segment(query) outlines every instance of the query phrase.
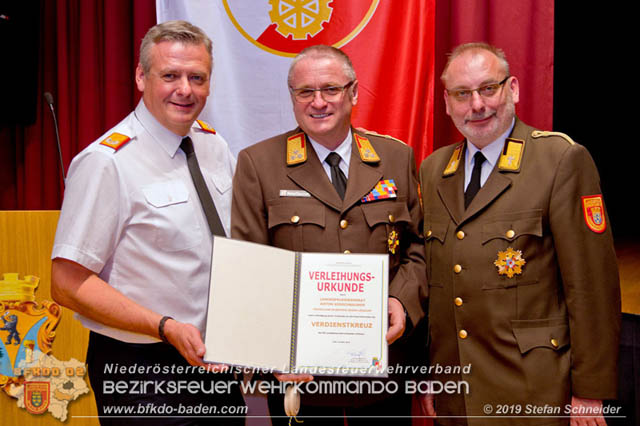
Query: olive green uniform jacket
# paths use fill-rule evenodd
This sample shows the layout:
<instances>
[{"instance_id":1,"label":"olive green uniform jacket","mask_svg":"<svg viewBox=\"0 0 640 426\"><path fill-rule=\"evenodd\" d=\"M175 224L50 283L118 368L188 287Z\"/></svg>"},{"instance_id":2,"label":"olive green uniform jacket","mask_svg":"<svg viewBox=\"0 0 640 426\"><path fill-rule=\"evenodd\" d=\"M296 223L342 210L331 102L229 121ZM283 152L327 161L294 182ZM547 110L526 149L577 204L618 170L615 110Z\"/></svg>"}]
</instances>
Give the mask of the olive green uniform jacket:
<instances>
[{"instance_id":1,"label":"olive green uniform jacket","mask_svg":"<svg viewBox=\"0 0 640 426\"><path fill-rule=\"evenodd\" d=\"M289 166L287 159L287 138L301 133L300 128L253 145L240 152L233 183L231 234L233 238L264 244L301 252L389 253L389 295L400 300L408 314L408 328L415 326L423 317L427 290L423 238L421 234L422 211L420 203L415 163L412 148L394 139L352 129L353 139L347 186L344 201L340 199L310 143L306 143L307 160ZM366 202L361 201L380 180L393 179L397 188L397 197ZM413 355L401 341L389 346L390 365L404 361ZM366 161L362 159L354 135L367 138L380 161ZM394 230L397 234L399 244L394 253L390 251L389 236ZM426 348L426 335L420 343Z\"/></svg>"},{"instance_id":2,"label":"olive green uniform jacket","mask_svg":"<svg viewBox=\"0 0 640 426\"><path fill-rule=\"evenodd\" d=\"M522 149L521 161L510 151L512 163L502 171L497 165L468 208L464 208L464 145L442 147L425 159L420 168L424 207L424 232L429 291L430 352L432 371L449 366L470 366L470 372L441 371L432 377L439 381L468 382L468 392L434 395L438 416L535 415L527 412L546 405L559 409L562 417L572 395L595 399L614 398L616 393L618 343L620 322L620 301L619 278L611 231L603 204L598 214L597 209L583 209L583 197L601 194L597 169L587 150L563 135L536 131L517 119L511 136ZM467 424L562 424L567 419L496 419L468 418ZM504 263L507 256L512 263L512 276L499 274L498 264ZM450 161L457 147L462 149L458 167L450 167ZM465 419L440 418L442 424L465 424Z\"/></svg>"}]
</instances>

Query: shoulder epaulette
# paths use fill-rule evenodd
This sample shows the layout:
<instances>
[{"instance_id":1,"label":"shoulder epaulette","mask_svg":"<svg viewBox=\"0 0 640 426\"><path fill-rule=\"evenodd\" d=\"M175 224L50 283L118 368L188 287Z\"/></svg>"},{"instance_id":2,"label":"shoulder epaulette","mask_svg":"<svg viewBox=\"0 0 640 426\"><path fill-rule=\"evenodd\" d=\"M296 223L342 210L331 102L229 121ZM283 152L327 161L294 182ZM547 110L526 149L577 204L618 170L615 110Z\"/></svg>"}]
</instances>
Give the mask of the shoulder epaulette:
<instances>
[{"instance_id":1,"label":"shoulder epaulette","mask_svg":"<svg viewBox=\"0 0 640 426\"><path fill-rule=\"evenodd\" d=\"M207 123L201 120L197 119L196 121L202 130L209 133L216 134L216 132L214 128L212 127Z\"/></svg>"},{"instance_id":2,"label":"shoulder epaulette","mask_svg":"<svg viewBox=\"0 0 640 426\"><path fill-rule=\"evenodd\" d=\"M113 149L115 151L117 151L132 139L128 136L120 133L114 132L106 138L100 142L100 145L103 145Z\"/></svg>"},{"instance_id":3,"label":"shoulder epaulette","mask_svg":"<svg viewBox=\"0 0 640 426\"><path fill-rule=\"evenodd\" d=\"M305 162L307 158L306 138L304 132L299 132L287 138L287 145L286 160L288 166L294 165Z\"/></svg>"},{"instance_id":4,"label":"shoulder epaulette","mask_svg":"<svg viewBox=\"0 0 640 426\"><path fill-rule=\"evenodd\" d=\"M377 136L396 141L402 143L406 145L407 144L403 141L390 135L382 134L378 133L374 131L362 128L358 128L358 129L367 134Z\"/></svg>"},{"instance_id":5,"label":"shoulder epaulette","mask_svg":"<svg viewBox=\"0 0 640 426\"><path fill-rule=\"evenodd\" d=\"M534 138L547 137L554 136L558 136L564 139L569 143L572 145L576 144L569 136L563 133L559 132L555 132L545 131L536 130L532 132L531 136Z\"/></svg>"}]
</instances>

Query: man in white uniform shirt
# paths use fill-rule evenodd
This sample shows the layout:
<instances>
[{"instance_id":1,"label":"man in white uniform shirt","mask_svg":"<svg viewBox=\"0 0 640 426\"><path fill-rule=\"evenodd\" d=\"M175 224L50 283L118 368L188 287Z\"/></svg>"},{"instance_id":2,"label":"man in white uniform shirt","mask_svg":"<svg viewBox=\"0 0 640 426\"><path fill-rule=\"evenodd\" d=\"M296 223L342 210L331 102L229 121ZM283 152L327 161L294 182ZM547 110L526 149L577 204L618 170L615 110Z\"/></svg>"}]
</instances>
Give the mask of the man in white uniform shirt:
<instances>
[{"instance_id":1,"label":"man in white uniform shirt","mask_svg":"<svg viewBox=\"0 0 640 426\"><path fill-rule=\"evenodd\" d=\"M237 385L225 392L206 392L219 380L234 381L231 374L205 371L203 342L212 245L205 207L206 201L201 202L187 163L187 152L195 152L201 172L225 233L229 233L232 177L236 163L224 139L205 123L196 119L205 105L209 91L212 66L211 41L200 29L184 21L171 21L152 27L142 41L139 64L136 70L136 83L143 96L135 111L79 154L71 164L52 256L52 293L55 300L78 313L82 323L91 330L87 362L102 424L145 420L139 415L158 415L158 406L166 404L175 410L204 403L211 406L244 405ZM204 419L212 423L244 422L243 418L223 419L217 417L198 419L168 416L146 420L158 424L201 424ZM107 418L109 405L136 407L135 418ZM178 381L198 384L199 392L169 389L168 384ZM114 390L112 383L122 379L128 384L127 389ZM133 387L143 381L151 383L145 388Z\"/></svg>"}]
</instances>

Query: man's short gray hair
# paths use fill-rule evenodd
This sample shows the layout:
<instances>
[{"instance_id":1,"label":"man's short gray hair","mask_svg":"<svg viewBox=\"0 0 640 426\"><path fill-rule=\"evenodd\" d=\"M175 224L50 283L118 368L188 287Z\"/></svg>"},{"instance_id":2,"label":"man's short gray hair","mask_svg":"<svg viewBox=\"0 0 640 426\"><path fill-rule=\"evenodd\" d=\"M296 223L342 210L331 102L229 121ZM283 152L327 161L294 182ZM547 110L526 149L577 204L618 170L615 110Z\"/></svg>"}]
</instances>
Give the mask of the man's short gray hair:
<instances>
[{"instance_id":1,"label":"man's short gray hair","mask_svg":"<svg viewBox=\"0 0 640 426\"><path fill-rule=\"evenodd\" d=\"M196 45L203 44L209 54L211 60L211 64L213 63L212 50L212 42L203 30L196 26L186 21L180 20L173 20L164 22L156 25L149 29L142 41L140 48L140 63L144 72L147 73L151 67L151 49L154 45L164 41L176 42Z\"/></svg>"},{"instance_id":2,"label":"man's short gray hair","mask_svg":"<svg viewBox=\"0 0 640 426\"><path fill-rule=\"evenodd\" d=\"M506 56L503 50L487 43L483 42L472 42L470 43L462 44L456 47L449 55L448 60L441 76L441 80L446 86L447 80L447 72L452 61L466 51L475 50L485 50L495 55L501 64L505 72L505 76L509 76L510 74L509 64L506 58Z\"/></svg>"},{"instance_id":3,"label":"man's short gray hair","mask_svg":"<svg viewBox=\"0 0 640 426\"><path fill-rule=\"evenodd\" d=\"M295 57L290 65L288 75L288 83L290 87L294 69L297 63L306 58L327 58L336 59L342 62L344 74L351 81L356 80L356 73L350 58L341 49L326 45L314 45L304 49Z\"/></svg>"}]
</instances>

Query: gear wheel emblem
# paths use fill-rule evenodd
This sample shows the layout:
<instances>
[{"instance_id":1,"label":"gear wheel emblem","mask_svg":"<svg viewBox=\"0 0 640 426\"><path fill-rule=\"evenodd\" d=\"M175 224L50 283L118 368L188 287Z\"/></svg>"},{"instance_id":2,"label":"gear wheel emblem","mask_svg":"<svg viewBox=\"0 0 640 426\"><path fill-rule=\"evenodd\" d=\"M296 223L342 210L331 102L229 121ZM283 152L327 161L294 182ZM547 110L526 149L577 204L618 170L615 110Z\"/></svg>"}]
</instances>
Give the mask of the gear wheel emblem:
<instances>
[{"instance_id":1,"label":"gear wheel emblem","mask_svg":"<svg viewBox=\"0 0 640 426\"><path fill-rule=\"evenodd\" d=\"M277 24L276 31L284 37L292 36L293 40L304 40L314 36L323 30L323 23L329 22L332 13L332 9L329 5L334 0L268 0L272 7L269 15L272 23Z\"/></svg>"}]
</instances>

